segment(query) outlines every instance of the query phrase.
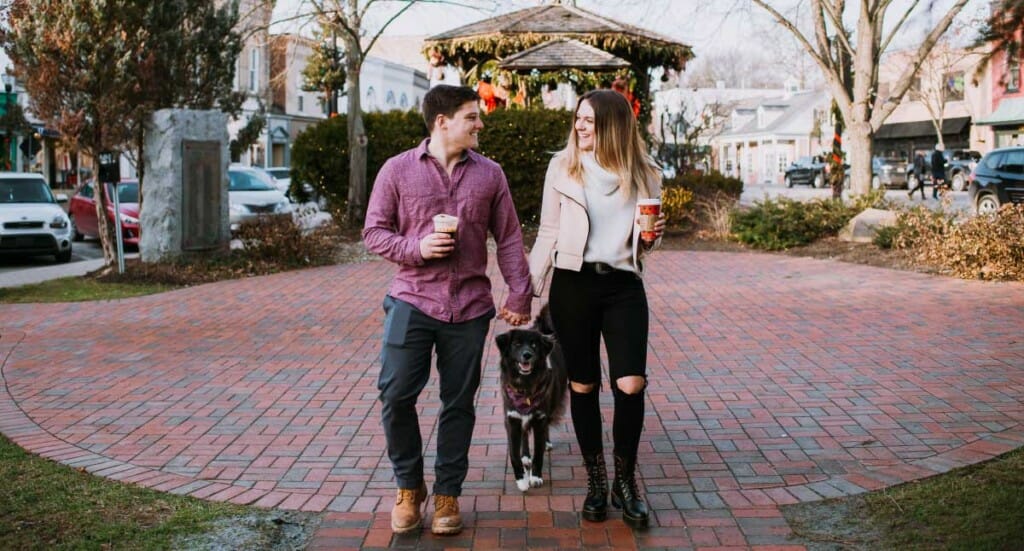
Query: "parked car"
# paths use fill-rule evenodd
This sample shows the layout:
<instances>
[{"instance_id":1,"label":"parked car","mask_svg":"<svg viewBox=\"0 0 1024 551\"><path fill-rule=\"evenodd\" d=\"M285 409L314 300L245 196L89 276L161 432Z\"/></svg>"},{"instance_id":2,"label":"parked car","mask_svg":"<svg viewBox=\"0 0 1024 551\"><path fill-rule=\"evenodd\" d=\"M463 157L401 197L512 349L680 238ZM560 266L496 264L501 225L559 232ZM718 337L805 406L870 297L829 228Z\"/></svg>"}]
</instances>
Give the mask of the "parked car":
<instances>
[{"instance_id":1,"label":"parked car","mask_svg":"<svg viewBox=\"0 0 1024 551\"><path fill-rule=\"evenodd\" d=\"M872 189L879 189L883 186L887 188L907 188L908 184L907 171L907 162L905 159L884 157L877 156L872 158Z\"/></svg>"},{"instance_id":2,"label":"parked car","mask_svg":"<svg viewBox=\"0 0 1024 551\"><path fill-rule=\"evenodd\" d=\"M804 185L811 185L816 188L820 188L824 187L826 180L826 164L822 158L818 156L805 156L800 157L785 169L784 181L787 188L797 184Z\"/></svg>"},{"instance_id":3,"label":"parked car","mask_svg":"<svg viewBox=\"0 0 1024 551\"><path fill-rule=\"evenodd\" d=\"M292 205L286 196L277 188L273 179L269 174L260 169L238 165L231 165L229 169L229 217L231 231L236 231L241 223L258 218L259 216L290 215L292 211Z\"/></svg>"},{"instance_id":4,"label":"parked car","mask_svg":"<svg viewBox=\"0 0 1024 551\"><path fill-rule=\"evenodd\" d=\"M274 179L276 187L283 193L287 194L289 190L291 181L290 168L288 167L271 167L269 168L263 169Z\"/></svg>"},{"instance_id":5,"label":"parked car","mask_svg":"<svg viewBox=\"0 0 1024 551\"><path fill-rule=\"evenodd\" d=\"M978 214L990 214L999 209L1001 205L1008 203L1024 203L1024 146L997 149L989 152L979 161L970 177L968 192L971 203Z\"/></svg>"},{"instance_id":6,"label":"parked car","mask_svg":"<svg viewBox=\"0 0 1024 551\"><path fill-rule=\"evenodd\" d=\"M70 261L72 253L70 222L60 204L69 201L65 194L54 196L42 175L33 173L0 173L0 253L27 255L53 255L56 261L63 263Z\"/></svg>"},{"instance_id":7,"label":"parked car","mask_svg":"<svg viewBox=\"0 0 1024 551\"><path fill-rule=\"evenodd\" d=\"M948 150L943 153L947 163L945 171L947 182L954 191L966 191L971 172L981 158L981 153L971 150ZM924 156L925 162L924 178L926 185L932 185L931 172L931 157L933 150L922 150L918 152ZM913 173L912 160L908 167L908 185L912 188L916 186L916 177Z\"/></svg>"},{"instance_id":8,"label":"parked car","mask_svg":"<svg viewBox=\"0 0 1024 551\"><path fill-rule=\"evenodd\" d=\"M953 150L944 152L947 160L946 175L953 191L963 191L967 189L969 179L970 175L982 157L979 152L970 150Z\"/></svg>"},{"instance_id":9,"label":"parked car","mask_svg":"<svg viewBox=\"0 0 1024 551\"><path fill-rule=\"evenodd\" d=\"M91 181L80 187L71 199L68 210L72 228L72 236L75 241L80 241L85 237L99 237L99 231L96 204L97 185ZM139 188L137 180L124 180L116 186L118 195L119 217L123 243L128 246L137 247L140 239L139 204ZM107 219L109 224L114 224L113 185L107 183Z\"/></svg>"}]
</instances>

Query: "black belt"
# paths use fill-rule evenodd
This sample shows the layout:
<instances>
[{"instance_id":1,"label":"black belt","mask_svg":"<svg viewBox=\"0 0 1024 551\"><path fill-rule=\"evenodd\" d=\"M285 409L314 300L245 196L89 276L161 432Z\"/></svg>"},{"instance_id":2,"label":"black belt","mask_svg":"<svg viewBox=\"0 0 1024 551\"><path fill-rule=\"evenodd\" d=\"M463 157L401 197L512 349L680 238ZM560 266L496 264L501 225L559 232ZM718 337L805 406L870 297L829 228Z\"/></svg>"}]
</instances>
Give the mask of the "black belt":
<instances>
[{"instance_id":1,"label":"black belt","mask_svg":"<svg viewBox=\"0 0 1024 551\"><path fill-rule=\"evenodd\" d=\"M601 262L583 262L580 271L592 273L599 275L605 275L617 272L624 272L627 270L621 270L616 268L609 264Z\"/></svg>"}]
</instances>

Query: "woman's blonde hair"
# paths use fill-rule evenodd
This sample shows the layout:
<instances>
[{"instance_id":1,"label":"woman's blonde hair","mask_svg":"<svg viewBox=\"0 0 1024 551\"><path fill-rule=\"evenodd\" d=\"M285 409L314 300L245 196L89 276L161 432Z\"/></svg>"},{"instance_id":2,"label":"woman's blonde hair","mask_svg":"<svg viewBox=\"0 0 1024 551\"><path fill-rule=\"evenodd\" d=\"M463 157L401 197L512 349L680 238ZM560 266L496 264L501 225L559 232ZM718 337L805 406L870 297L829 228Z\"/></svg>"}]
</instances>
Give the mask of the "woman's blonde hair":
<instances>
[{"instance_id":1,"label":"woman's blonde hair","mask_svg":"<svg viewBox=\"0 0 1024 551\"><path fill-rule=\"evenodd\" d=\"M583 181L582 153L579 148L574 118L583 101L587 101L594 111L594 155L599 165L609 171L618 175L620 191L627 197L632 196L633 190L638 190L642 196L649 196L651 191L650 183L659 181L661 176L656 164L646 150L633 110L624 96L614 90L591 90L581 96L574 112L573 123L566 147L557 154L565 158L570 177L582 185Z\"/></svg>"}]
</instances>

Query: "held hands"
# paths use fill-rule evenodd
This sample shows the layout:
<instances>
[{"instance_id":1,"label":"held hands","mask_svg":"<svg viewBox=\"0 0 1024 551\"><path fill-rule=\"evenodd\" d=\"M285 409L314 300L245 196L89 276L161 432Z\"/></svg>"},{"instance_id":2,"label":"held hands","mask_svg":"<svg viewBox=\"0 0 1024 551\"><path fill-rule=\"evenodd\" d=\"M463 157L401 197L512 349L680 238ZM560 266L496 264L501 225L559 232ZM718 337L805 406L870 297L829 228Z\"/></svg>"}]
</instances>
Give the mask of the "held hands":
<instances>
[{"instance_id":1,"label":"held hands","mask_svg":"<svg viewBox=\"0 0 1024 551\"><path fill-rule=\"evenodd\" d=\"M425 260L437 259L447 257L454 250L455 240L447 234L443 233L430 233L423 237L419 243L419 247L422 258Z\"/></svg>"},{"instance_id":2,"label":"held hands","mask_svg":"<svg viewBox=\"0 0 1024 551\"><path fill-rule=\"evenodd\" d=\"M498 318L503 320L513 326L522 326L530 321L530 315L513 312L502 306L498 313Z\"/></svg>"}]
</instances>

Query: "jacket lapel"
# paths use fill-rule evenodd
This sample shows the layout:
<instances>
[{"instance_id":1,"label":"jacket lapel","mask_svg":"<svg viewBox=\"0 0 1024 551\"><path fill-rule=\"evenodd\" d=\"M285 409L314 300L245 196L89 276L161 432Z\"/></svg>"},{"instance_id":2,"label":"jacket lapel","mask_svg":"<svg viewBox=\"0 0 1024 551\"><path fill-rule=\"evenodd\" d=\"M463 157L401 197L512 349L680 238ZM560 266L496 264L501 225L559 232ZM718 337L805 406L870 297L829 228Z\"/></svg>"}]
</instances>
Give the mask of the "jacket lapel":
<instances>
[{"instance_id":1,"label":"jacket lapel","mask_svg":"<svg viewBox=\"0 0 1024 551\"><path fill-rule=\"evenodd\" d=\"M586 208L586 200L582 186L567 179L559 179L554 182L553 187L560 193L568 197L582 206Z\"/></svg>"}]
</instances>

